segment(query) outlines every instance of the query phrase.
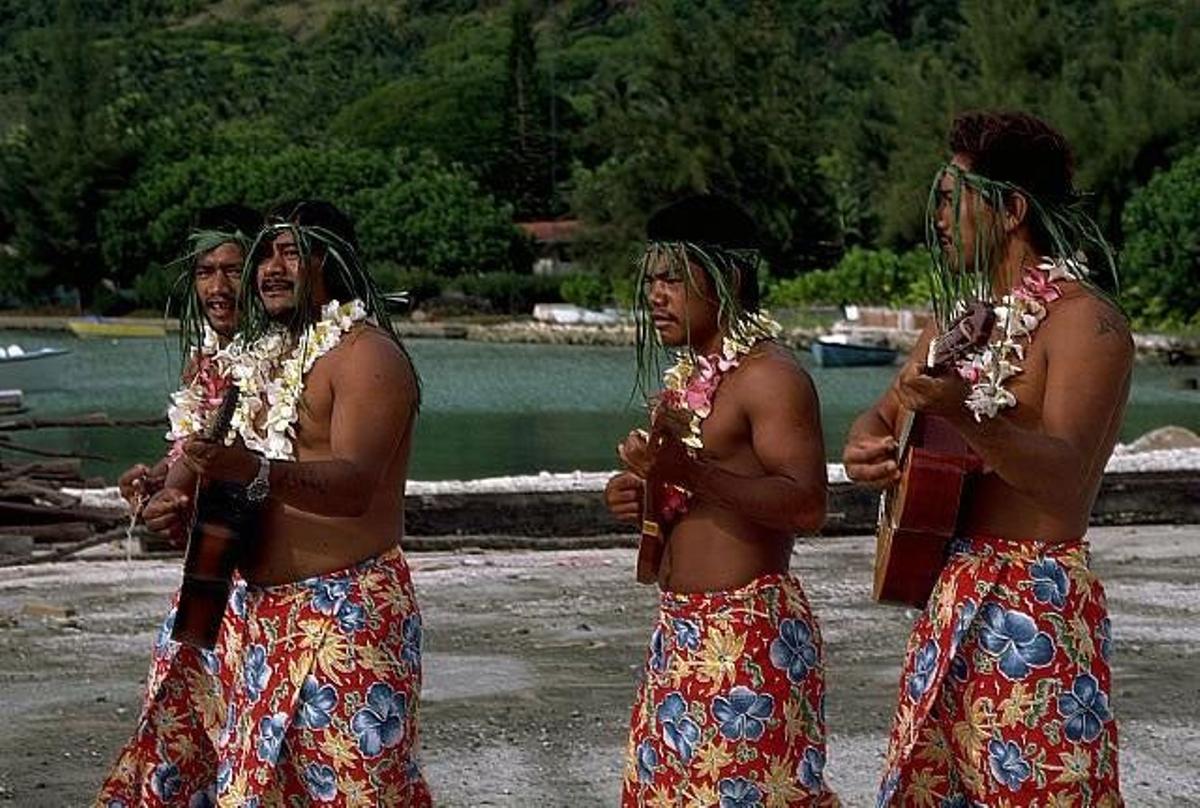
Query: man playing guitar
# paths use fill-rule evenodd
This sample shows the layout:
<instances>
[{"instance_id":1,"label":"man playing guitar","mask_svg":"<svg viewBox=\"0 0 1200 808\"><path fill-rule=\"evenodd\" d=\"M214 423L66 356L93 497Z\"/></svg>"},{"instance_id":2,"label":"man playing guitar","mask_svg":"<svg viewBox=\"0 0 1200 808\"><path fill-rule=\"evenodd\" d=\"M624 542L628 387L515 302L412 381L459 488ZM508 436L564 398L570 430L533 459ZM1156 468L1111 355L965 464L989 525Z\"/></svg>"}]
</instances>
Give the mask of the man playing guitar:
<instances>
[{"instance_id":1,"label":"man playing guitar","mask_svg":"<svg viewBox=\"0 0 1200 808\"><path fill-rule=\"evenodd\" d=\"M1019 113L969 113L955 119L948 142L954 159L938 173L931 199L928 230L934 266L935 309L945 326L957 303L979 298L995 306L996 324L989 344L959 359L953 372L937 376L921 372L935 328L927 328L889 391L851 427L843 457L848 475L858 483L882 489L897 483L903 459L895 456L900 427L908 412L943 418L977 456L982 471L971 485L959 515L957 536L909 642L878 805L943 804L1046 804L1119 805L1116 725L1109 706L1111 633L1102 586L1090 571L1084 534L1103 471L1117 437L1130 384L1133 348L1127 323L1119 310L1091 285L1087 259L1112 266L1111 254L1092 222L1079 211L1070 149L1063 136L1039 118Z\"/></svg>"},{"instance_id":2,"label":"man playing guitar","mask_svg":"<svg viewBox=\"0 0 1200 808\"><path fill-rule=\"evenodd\" d=\"M648 223L648 245L641 263L641 357L663 345L681 349L678 363L665 374L665 387L654 406L650 436L634 431L618 449L626 470L609 481L605 500L616 518L643 525L641 580L657 580L662 591L660 617L650 645L645 676L633 713L622 801L632 807L653 799L672 804L706 794L706 802L831 805L837 800L824 784L825 743L820 632L796 577L787 572L795 532L819 530L825 515L825 463L817 397L810 379L787 350L773 340L779 328L758 310L758 256L754 224L739 206L721 197L691 197L657 212Z\"/></svg>"}]
</instances>

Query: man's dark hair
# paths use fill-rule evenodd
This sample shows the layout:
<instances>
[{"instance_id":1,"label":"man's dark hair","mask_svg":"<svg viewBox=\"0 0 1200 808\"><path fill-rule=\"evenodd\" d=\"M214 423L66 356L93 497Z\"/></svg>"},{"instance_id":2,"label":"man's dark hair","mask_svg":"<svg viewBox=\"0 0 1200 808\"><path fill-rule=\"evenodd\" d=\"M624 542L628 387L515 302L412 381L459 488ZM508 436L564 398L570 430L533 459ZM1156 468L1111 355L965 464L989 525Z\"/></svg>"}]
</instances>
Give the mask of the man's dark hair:
<instances>
[{"instance_id":1,"label":"man's dark hair","mask_svg":"<svg viewBox=\"0 0 1200 808\"><path fill-rule=\"evenodd\" d=\"M971 172L989 179L1014 185L1036 198L1041 204L1054 206L1070 204L1077 195L1073 184L1074 158L1072 150L1064 135L1048 122L1029 113L1010 111L973 111L958 115L953 121L948 140L950 151L967 157ZM1048 236L1035 218L1029 218L1036 246L1043 249L1048 247Z\"/></svg>"},{"instance_id":2,"label":"man's dark hair","mask_svg":"<svg viewBox=\"0 0 1200 808\"><path fill-rule=\"evenodd\" d=\"M732 199L714 193L687 197L661 208L652 215L647 224L647 240L652 243L681 243L688 246L690 258L710 276L715 271L726 272L725 283L735 289L740 308L745 311L756 311L760 304L757 272L760 259L760 245L757 226L748 212ZM702 252L723 257L716 268L696 252Z\"/></svg>"},{"instance_id":3,"label":"man's dark hair","mask_svg":"<svg viewBox=\"0 0 1200 808\"><path fill-rule=\"evenodd\" d=\"M200 231L215 231L233 234L241 233L246 240L252 239L261 226L262 216L260 212L244 205L231 203L212 206L201 209L195 217L193 229Z\"/></svg>"}]
</instances>

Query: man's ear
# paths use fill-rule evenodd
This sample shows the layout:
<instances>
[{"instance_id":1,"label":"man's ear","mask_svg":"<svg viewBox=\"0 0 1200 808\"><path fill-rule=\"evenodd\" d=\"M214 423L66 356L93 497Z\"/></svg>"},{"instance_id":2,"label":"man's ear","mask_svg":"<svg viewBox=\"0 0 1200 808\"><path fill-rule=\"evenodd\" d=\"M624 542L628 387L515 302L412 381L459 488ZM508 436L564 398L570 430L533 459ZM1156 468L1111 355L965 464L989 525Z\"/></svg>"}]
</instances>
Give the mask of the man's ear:
<instances>
[{"instance_id":1,"label":"man's ear","mask_svg":"<svg viewBox=\"0 0 1200 808\"><path fill-rule=\"evenodd\" d=\"M1005 206L1004 226L1006 232L1010 233L1018 229L1026 220L1029 209L1029 200L1023 193L1015 192L1009 196Z\"/></svg>"}]
</instances>

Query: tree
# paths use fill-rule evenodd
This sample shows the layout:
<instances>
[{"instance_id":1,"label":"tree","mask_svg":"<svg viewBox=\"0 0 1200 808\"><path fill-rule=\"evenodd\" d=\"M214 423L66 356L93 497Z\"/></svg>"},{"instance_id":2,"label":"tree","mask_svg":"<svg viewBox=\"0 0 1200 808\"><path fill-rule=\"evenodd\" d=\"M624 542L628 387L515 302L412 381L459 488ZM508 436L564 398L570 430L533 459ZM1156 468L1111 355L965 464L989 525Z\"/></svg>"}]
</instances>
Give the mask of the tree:
<instances>
[{"instance_id":1,"label":"tree","mask_svg":"<svg viewBox=\"0 0 1200 808\"><path fill-rule=\"evenodd\" d=\"M97 215L109 193L121 184L126 155L117 133L118 122L111 119L104 94L105 69L89 33L89 27L81 18L78 0L61 0L49 41L49 66L31 102L28 125L5 143L7 169L0 180L0 200L12 223L12 244L37 288L44 290L58 285L77 290L81 303L88 306L94 286L104 272L96 237Z\"/></svg>"},{"instance_id":2,"label":"tree","mask_svg":"<svg viewBox=\"0 0 1200 808\"><path fill-rule=\"evenodd\" d=\"M607 143L612 152L598 167L576 171L574 204L592 226L591 262L619 273L630 243L639 239L646 218L657 206L689 192L714 191L729 194L747 205L760 224L773 267L786 274L827 261L836 250L834 229L826 212L829 202L815 165L814 96L818 68L800 58L799 45L806 23L788 4L761 0L745 3L745 13L724 5L663 0L647 3L634 64L610 78L588 137Z\"/></svg>"},{"instance_id":3,"label":"tree","mask_svg":"<svg viewBox=\"0 0 1200 808\"><path fill-rule=\"evenodd\" d=\"M1124 227L1128 236L1122 262L1122 298L1135 318L1152 327L1168 324L1200 326L1200 148L1156 176L1143 188L1134 193L1124 211Z\"/></svg>"},{"instance_id":4,"label":"tree","mask_svg":"<svg viewBox=\"0 0 1200 808\"><path fill-rule=\"evenodd\" d=\"M537 45L533 27L533 16L525 0L517 0L510 10L510 40L508 46L502 129L505 142L503 157L497 162L494 175L489 178L489 187L504 193L513 203L518 217L527 219L547 215L554 207L552 144L547 130L546 121L550 101L537 69Z\"/></svg>"}]
</instances>

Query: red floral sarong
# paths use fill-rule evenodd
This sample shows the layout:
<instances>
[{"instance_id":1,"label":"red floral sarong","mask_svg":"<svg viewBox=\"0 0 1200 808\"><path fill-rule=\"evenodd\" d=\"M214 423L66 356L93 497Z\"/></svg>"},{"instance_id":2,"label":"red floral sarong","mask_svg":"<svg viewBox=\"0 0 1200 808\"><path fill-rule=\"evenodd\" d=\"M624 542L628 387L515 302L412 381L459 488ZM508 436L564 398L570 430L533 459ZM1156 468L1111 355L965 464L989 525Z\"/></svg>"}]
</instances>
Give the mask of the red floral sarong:
<instances>
[{"instance_id":1,"label":"red floral sarong","mask_svg":"<svg viewBox=\"0 0 1200 808\"><path fill-rule=\"evenodd\" d=\"M644 681L633 710L622 793L622 806L833 806L839 801L824 784L823 771L826 762L823 667L820 632L797 578L790 575L768 575L734 591L699 594L662 593L659 622L651 640Z\"/></svg>"},{"instance_id":2,"label":"red floral sarong","mask_svg":"<svg viewBox=\"0 0 1200 808\"><path fill-rule=\"evenodd\" d=\"M123 751L96 803L104 808L170 805L266 806L302 804L341 806L362 804L428 806L431 800L416 760L421 624L408 569L399 546L353 567L286 585L262 587L236 582L212 658L189 647L175 647L174 670L187 671L195 658L207 673L215 661L217 685L205 690L222 716L213 724L179 721L192 713L194 691L158 684L156 700L143 717L137 735Z\"/></svg>"},{"instance_id":3,"label":"red floral sarong","mask_svg":"<svg viewBox=\"0 0 1200 808\"><path fill-rule=\"evenodd\" d=\"M901 677L899 703L891 734L886 771L878 798L878 806L1097 806L1108 808L1123 805L1119 790L1117 728L1109 705L1111 632L1102 585L1089 569L1087 545L1081 540L1059 545L979 537L956 541L924 612L914 624Z\"/></svg>"}]
</instances>

